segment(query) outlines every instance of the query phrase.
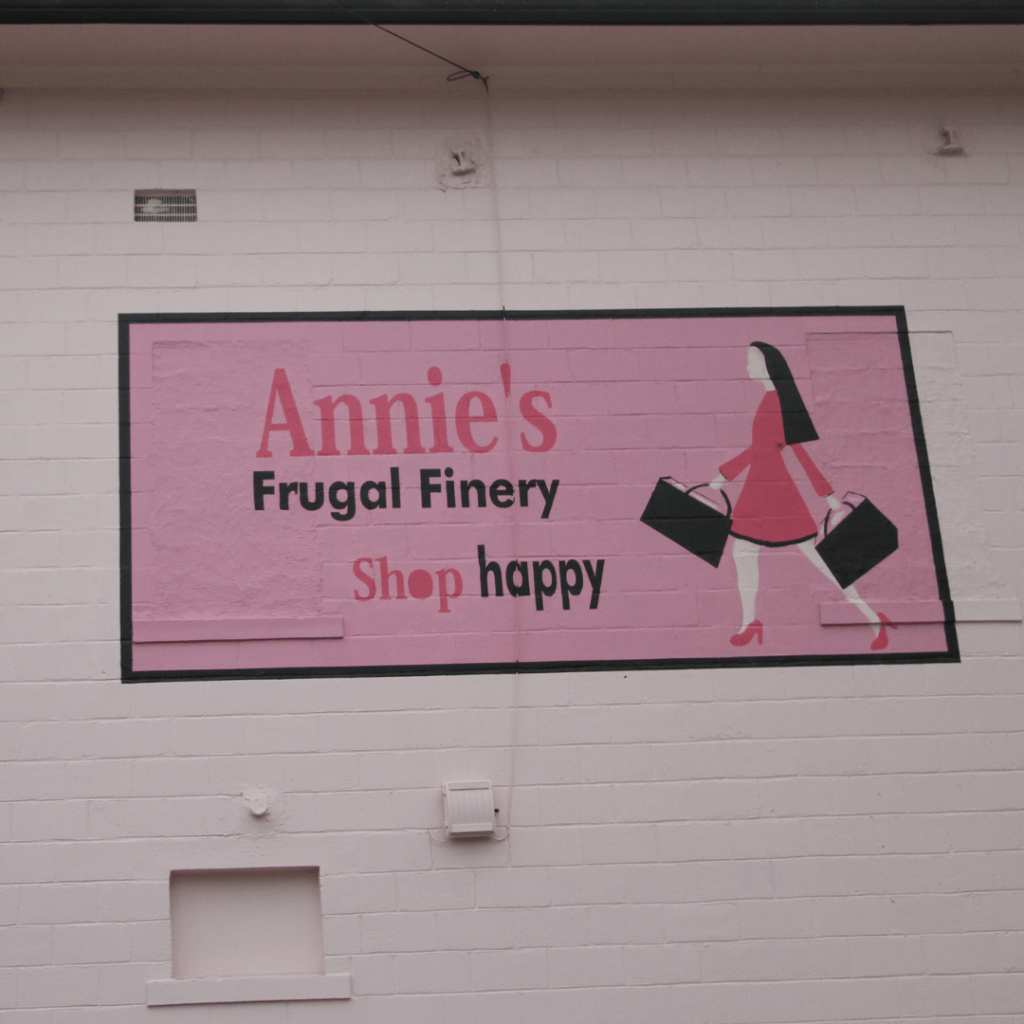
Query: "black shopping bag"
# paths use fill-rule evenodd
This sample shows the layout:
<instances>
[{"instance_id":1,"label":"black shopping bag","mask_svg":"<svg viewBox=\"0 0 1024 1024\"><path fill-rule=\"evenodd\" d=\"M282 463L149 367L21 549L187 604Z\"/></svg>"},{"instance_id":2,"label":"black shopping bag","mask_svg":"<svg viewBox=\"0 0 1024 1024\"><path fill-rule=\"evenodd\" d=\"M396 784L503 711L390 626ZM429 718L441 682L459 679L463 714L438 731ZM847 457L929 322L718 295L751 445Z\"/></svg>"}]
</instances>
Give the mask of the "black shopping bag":
<instances>
[{"instance_id":1,"label":"black shopping bag","mask_svg":"<svg viewBox=\"0 0 1024 1024\"><path fill-rule=\"evenodd\" d=\"M717 568L722 556L732 523L732 508L728 496L723 492L728 512L724 513L691 493L699 487L708 486L704 483L688 489L671 477L661 477L658 482L641 517L641 521Z\"/></svg>"},{"instance_id":2,"label":"black shopping bag","mask_svg":"<svg viewBox=\"0 0 1024 1024\"><path fill-rule=\"evenodd\" d=\"M816 549L842 588L846 588L898 549L898 531L896 526L863 495L847 492L842 502L852 510L830 529L831 509L822 525L823 539L816 545Z\"/></svg>"}]
</instances>

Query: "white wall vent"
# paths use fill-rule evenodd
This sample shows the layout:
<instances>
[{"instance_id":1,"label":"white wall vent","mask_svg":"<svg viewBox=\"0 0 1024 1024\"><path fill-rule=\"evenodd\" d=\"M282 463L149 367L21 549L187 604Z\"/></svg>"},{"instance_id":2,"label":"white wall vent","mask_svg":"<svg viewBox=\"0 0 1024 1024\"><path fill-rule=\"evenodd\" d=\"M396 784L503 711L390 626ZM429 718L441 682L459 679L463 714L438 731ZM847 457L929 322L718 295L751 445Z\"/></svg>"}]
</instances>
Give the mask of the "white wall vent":
<instances>
[{"instance_id":1,"label":"white wall vent","mask_svg":"<svg viewBox=\"0 0 1024 1024\"><path fill-rule=\"evenodd\" d=\"M136 190L134 196L134 221L139 222L193 222L197 220L197 203L195 190L172 190L151 189L147 190Z\"/></svg>"},{"instance_id":2,"label":"white wall vent","mask_svg":"<svg viewBox=\"0 0 1024 1024\"><path fill-rule=\"evenodd\" d=\"M495 812L492 786L489 781L446 782L443 788L446 835L453 837L480 837L493 836L495 832Z\"/></svg>"}]
</instances>

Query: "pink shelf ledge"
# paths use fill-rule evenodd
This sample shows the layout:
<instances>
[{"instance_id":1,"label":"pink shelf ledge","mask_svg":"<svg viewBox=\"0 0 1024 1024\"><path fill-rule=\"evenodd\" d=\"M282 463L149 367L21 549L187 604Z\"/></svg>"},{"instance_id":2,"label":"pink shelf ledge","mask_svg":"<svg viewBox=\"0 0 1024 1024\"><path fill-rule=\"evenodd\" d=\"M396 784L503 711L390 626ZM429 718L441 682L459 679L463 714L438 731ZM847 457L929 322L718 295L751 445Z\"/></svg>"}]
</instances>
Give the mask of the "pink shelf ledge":
<instances>
[{"instance_id":1,"label":"pink shelf ledge","mask_svg":"<svg viewBox=\"0 0 1024 1024\"><path fill-rule=\"evenodd\" d=\"M954 601L956 622L1022 622L1021 602L1016 599L988 599L975 598ZM945 619L944 608L939 600L914 602L871 602L876 611L883 611L895 624L914 624L943 623ZM867 625L867 621L858 609L849 603L830 603L819 605L820 622L824 626L851 625Z\"/></svg>"},{"instance_id":2,"label":"pink shelf ledge","mask_svg":"<svg viewBox=\"0 0 1024 1024\"><path fill-rule=\"evenodd\" d=\"M343 637L343 618L339 616L313 618L196 619L170 620L150 620L136 619L133 623L133 643L198 642L254 640L310 639L339 639Z\"/></svg>"}]
</instances>

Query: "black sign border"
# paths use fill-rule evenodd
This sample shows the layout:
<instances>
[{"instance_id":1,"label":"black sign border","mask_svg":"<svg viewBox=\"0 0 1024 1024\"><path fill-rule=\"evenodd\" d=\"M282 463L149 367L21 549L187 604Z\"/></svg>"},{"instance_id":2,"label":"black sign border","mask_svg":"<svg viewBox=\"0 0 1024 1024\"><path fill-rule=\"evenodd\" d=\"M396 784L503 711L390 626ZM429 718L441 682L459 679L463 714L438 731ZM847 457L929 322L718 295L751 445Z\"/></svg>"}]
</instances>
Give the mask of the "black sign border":
<instances>
[{"instance_id":1,"label":"black sign border","mask_svg":"<svg viewBox=\"0 0 1024 1024\"><path fill-rule=\"evenodd\" d=\"M904 306L839 307L699 308L503 311L498 310L351 312L119 314L119 410L121 679L125 683L189 680L383 677L721 668L946 663L961 662L953 604L950 591L911 352ZM947 651L837 655L754 656L743 657L433 664L428 665L307 667L157 671L134 671L133 662L131 507L130 336L131 325L161 323L217 323L369 321L591 319L794 317L801 316L892 316L896 321L909 408L940 599L943 607Z\"/></svg>"}]
</instances>

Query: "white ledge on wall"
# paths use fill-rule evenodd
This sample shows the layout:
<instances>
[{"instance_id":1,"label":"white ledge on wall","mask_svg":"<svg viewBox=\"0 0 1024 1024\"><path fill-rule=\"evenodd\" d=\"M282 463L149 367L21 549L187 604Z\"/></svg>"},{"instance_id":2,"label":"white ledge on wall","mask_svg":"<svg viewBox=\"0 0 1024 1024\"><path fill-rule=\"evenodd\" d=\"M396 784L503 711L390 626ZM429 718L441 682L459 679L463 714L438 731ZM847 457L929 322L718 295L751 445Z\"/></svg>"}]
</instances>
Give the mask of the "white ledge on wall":
<instances>
[{"instance_id":1,"label":"white ledge on wall","mask_svg":"<svg viewBox=\"0 0 1024 1024\"><path fill-rule=\"evenodd\" d=\"M954 601L955 618L956 622L1022 622L1021 601L1014 599L964 599ZM941 623L946 620L941 602L936 600L916 602L877 602L877 608L886 613L895 624L930 623ZM851 625L868 625L858 609L848 602L820 604L818 609L822 626Z\"/></svg>"},{"instance_id":2,"label":"white ledge on wall","mask_svg":"<svg viewBox=\"0 0 1024 1024\"><path fill-rule=\"evenodd\" d=\"M196 979L155 979L147 982L147 1006L160 1006L256 1002L329 1000L345 1000L351 998L350 974L327 975L301 975Z\"/></svg>"},{"instance_id":3,"label":"white ledge on wall","mask_svg":"<svg viewBox=\"0 0 1024 1024\"><path fill-rule=\"evenodd\" d=\"M1022 617L1021 601L1014 599L966 599L953 601L957 620L963 622L1022 622Z\"/></svg>"}]
</instances>

